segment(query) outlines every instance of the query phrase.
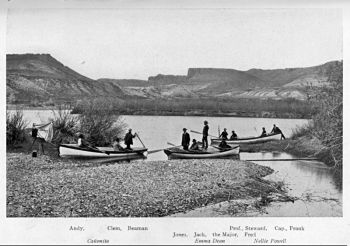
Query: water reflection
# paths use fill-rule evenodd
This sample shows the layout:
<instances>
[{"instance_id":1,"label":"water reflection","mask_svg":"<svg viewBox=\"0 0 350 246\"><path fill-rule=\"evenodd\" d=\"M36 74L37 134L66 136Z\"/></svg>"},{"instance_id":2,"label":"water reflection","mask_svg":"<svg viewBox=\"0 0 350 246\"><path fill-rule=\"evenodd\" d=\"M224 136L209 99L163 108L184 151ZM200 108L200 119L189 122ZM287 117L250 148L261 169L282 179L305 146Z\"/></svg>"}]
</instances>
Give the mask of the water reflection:
<instances>
[{"instance_id":1,"label":"water reflection","mask_svg":"<svg viewBox=\"0 0 350 246\"><path fill-rule=\"evenodd\" d=\"M322 163L315 161L272 161L267 162L261 161L255 161L259 164L271 167L275 172L267 178L273 180L281 180L285 182L290 189L290 195L299 197L310 196L315 198L320 197L327 199L333 198L342 202L342 191L341 186L337 185L339 176L335 175L334 171L330 169ZM279 153L277 156L272 153L241 153L241 159L273 159L273 157L277 159L289 159L294 158L294 156L286 153Z\"/></svg>"}]
</instances>

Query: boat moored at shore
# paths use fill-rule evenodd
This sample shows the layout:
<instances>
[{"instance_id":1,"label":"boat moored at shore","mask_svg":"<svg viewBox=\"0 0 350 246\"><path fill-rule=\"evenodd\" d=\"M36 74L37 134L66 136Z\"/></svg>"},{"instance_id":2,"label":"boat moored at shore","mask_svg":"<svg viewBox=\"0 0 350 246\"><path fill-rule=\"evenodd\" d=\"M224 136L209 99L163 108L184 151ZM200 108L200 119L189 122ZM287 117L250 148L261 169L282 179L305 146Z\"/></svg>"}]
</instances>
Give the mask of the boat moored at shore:
<instances>
[{"instance_id":1,"label":"boat moored at shore","mask_svg":"<svg viewBox=\"0 0 350 246\"><path fill-rule=\"evenodd\" d=\"M89 148L80 147L76 144L61 144L59 147L59 153L60 157L67 158L79 159L98 160L104 160L109 161L107 160L120 161L126 161L136 159L143 159L147 157L143 154L147 151L147 148L134 148L131 150L120 151L116 151L110 147L98 147L94 148L88 147Z\"/></svg>"},{"instance_id":2,"label":"boat moored at shore","mask_svg":"<svg viewBox=\"0 0 350 246\"><path fill-rule=\"evenodd\" d=\"M234 140L226 140L227 144L250 144L261 143L276 140L281 140L281 133L277 133L279 134L271 134L264 137L255 137L241 138ZM223 140L220 138L212 138L211 140L211 144L216 145L221 144L219 143Z\"/></svg>"},{"instance_id":3,"label":"boat moored at shore","mask_svg":"<svg viewBox=\"0 0 350 246\"><path fill-rule=\"evenodd\" d=\"M233 147L229 149L218 149L220 148L213 146L208 146L210 147L206 150L185 150L177 148L169 148L164 150L165 154L167 155L169 159L223 159L234 158L238 156L239 154L239 145L235 146L231 146Z\"/></svg>"}]
</instances>

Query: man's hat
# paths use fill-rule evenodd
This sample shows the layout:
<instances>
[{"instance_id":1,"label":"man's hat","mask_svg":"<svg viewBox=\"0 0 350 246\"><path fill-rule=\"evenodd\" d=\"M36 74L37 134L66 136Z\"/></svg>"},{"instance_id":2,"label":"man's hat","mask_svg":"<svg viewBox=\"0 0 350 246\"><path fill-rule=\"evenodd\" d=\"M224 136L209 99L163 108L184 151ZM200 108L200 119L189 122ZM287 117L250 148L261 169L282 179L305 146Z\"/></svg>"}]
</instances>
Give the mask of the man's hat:
<instances>
[{"instance_id":1,"label":"man's hat","mask_svg":"<svg viewBox=\"0 0 350 246\"><path fill-rule=\"evenodd\" d=\"M193 139L192 142L196 142L196 139Z\"/></svg>"},{"instance_id":2,"label":"man's hat","mask_svg":"<svg viewBox=\"0 0 350 246\"><path fill-rule=\"evenodd\" d=\"M224 130L227 130L227 128L224 128Z\"/></svg>"},{"instance_id":3,"label":"man's hat","mask_svg":"<svg viewBox=\"0 0 350 246\"><path fill-rule=\"evenodd\" d=\"M183 131L186 131L188 129L184 128L183 127Z\"/></svg>"},{"instance_id":4,"label":"man's hat","mask_svg":"<svg viewBox=\"0 0 350 246\"><path fill-rule=\"evenodd\" d=\"M205 120L204 123L208 123L209 122Z\"/></svg>"}]
</instances>

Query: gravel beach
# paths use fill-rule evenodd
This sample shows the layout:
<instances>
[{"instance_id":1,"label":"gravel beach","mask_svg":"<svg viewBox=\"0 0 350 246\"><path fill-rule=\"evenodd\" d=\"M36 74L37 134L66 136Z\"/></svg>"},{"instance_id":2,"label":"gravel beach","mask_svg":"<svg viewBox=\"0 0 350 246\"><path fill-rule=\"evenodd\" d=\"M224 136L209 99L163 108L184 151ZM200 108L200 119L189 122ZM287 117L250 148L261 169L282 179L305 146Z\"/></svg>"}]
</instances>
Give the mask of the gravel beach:
<instances>
[{"instance_id":1,"label":"gravel beach","mask_svg":"<svg viewBox=\"0 0 350 246\"><path fill-rule=\"evenodd\" d=\"M167 216L175 213L184 212L211 204L235 199L256 198L267 195L276 190L277 185L261 178L273 172L271 168L244 161L234 160L182 160L160 161L136 161L129 163L119 163L99 165L87 162L62 160L43 155L33 158L29 154L19 153L7 153L7 217L154 217Z\"/></svg>"}]
</instances>

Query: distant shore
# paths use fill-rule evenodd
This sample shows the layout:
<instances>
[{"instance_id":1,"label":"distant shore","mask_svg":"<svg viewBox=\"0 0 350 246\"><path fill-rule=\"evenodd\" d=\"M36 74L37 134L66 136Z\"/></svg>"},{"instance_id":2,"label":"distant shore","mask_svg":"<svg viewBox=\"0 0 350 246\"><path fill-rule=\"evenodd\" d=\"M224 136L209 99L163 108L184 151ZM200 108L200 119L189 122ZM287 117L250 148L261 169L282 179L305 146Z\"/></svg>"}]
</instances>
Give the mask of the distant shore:
<instances>
[{"instance_id":1,"label":"distant shore","mask_svg":"<svg viewBox=\"0 0 350 246\"><path fill-rule=\"evenodd\" d=\"M150 116L195 116L218 117L228 117L251 118L270 118L291 119L309 119L306 118L287 113L282 115L281 114L277 114L266 112L261 113L257 112L210 112L198 110L188 111L184 112L166 111L133 111L125 109L123 110L119 110L115 112L115 114L122 115L138 115L143 116L141 115ZM22 110L58 110L59 108L55 106L39 107L24 106L14 105L7 105L7 110L17 110L15 109ZM71 112L78 114L80 111L76 111L72 108L68 109L73 111Z\"/></svg>"}]
</instances>

